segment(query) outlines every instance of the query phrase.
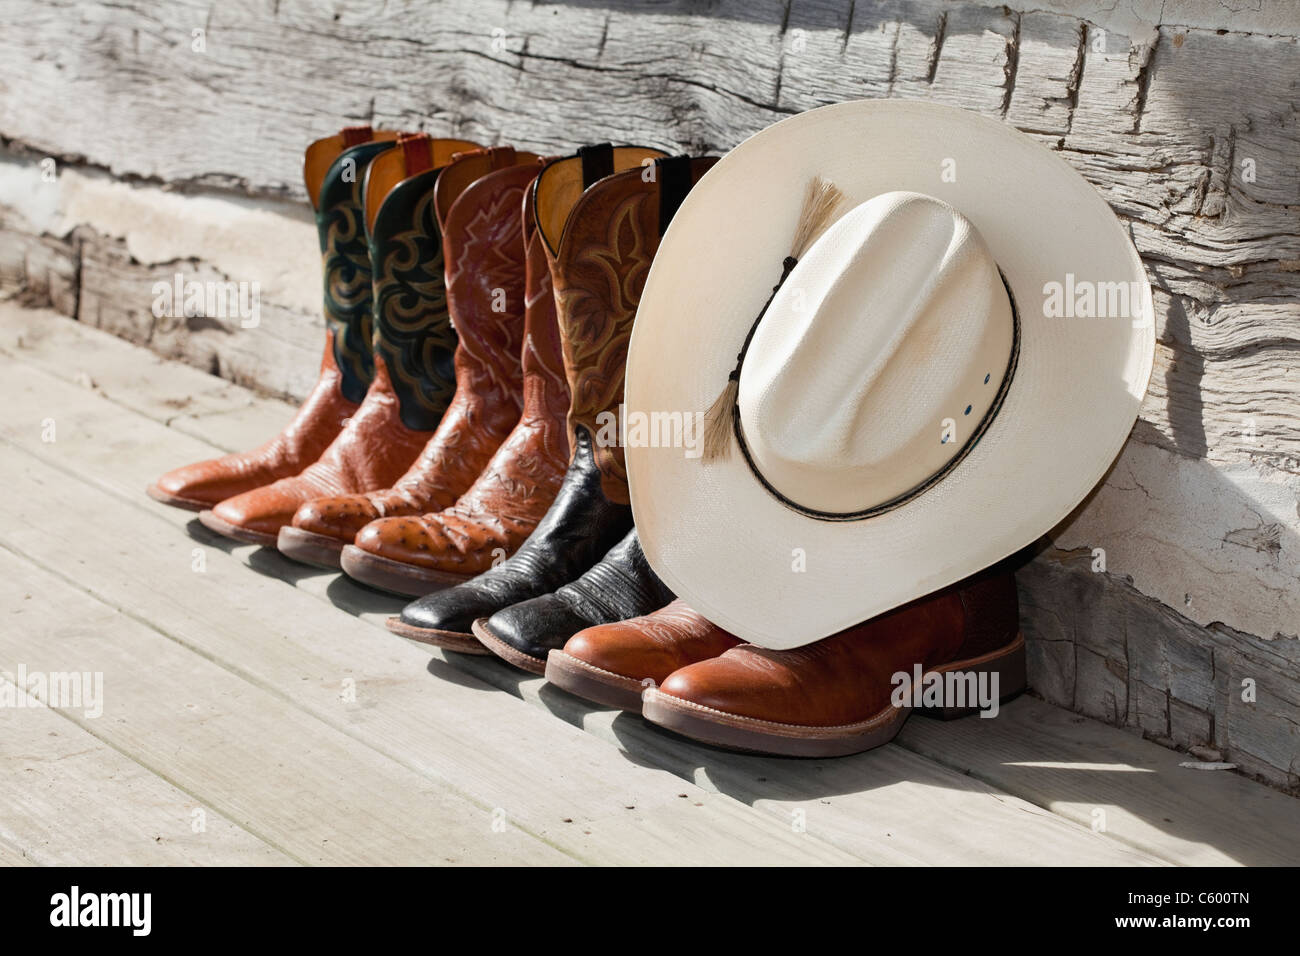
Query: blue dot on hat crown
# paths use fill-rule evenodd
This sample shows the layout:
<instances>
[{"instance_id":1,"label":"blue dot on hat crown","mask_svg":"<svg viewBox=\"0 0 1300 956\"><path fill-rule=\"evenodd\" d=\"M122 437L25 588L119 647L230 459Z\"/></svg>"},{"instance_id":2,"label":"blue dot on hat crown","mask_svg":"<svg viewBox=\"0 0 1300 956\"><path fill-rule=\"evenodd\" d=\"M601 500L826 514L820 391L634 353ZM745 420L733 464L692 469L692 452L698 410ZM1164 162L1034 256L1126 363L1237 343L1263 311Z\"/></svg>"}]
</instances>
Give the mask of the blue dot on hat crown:
<instances>
[{"instance_id":1,"label":"blue dot on hat crown","mask_svg":"<svg viewBox=\"0 0 1300 956\"><path fill-rule=\"evenodd\" d=\"M968 404L965 409L963 414L968 415L971 413L973 406ZM987 373L984 379L984 384L988 384L991 378L991 373ZM946 434L941 437L941 444L946 444L948 440L948 436Z\"/></svg>"}]
</instances>

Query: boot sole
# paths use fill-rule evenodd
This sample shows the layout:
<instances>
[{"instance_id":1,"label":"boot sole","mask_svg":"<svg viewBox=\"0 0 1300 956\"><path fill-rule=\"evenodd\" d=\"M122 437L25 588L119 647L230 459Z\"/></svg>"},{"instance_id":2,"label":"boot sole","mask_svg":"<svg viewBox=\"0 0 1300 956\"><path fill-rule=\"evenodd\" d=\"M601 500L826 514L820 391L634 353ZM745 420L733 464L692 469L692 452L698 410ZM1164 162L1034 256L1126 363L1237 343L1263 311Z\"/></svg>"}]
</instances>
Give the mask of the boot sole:
<instances>
[{"instance_id":1,"label":"boot sole","mask_svg":"<svg viewBox=\"0 0 1300 956\"><path fill-rule=\"evenodd\" d=\"M273 549L277 547L277 535L254 531L235 525L220 518L211 510L204 510L199 513L198 520L210 530L237 541L254 544Z\"/></svg>"},{"instance_id":2,"label":"boot sole","mask_svg":"<svg viewBox=\"0 0 1300 956\"><path fill-rule=\"evenodd\" d=\"M414 626L404 622L397 616L392 616L386 620L386 625L391 632L412 641L460 653L491 657L493 653L483 646L476 638L469 634Z\"/></svg>"},{"instance_id":3,"label":"boot sole","mask_svg":"<svg viewBox=\"0 0 1300 956\"><path fill-rule=\"evenodd\" d=\"M174 507L186 510L200 512L213 508L213 503L201 501L171 494L164 491L154 483L146 487L146 494L155 501Z\"/></svg>"},{"instance_id":4,"label":"boot sole","mask_svg":"<svg viewBox=\"0 0 1300 956\"><path fill-rule=\"evenodd\" d=\"M862 722L834 727L819 727L772 722L728 713L666 694L655 687L644 694L643 716L654 724L689 738L723 748L761 754L814 758L843 756L870 750L889 742L897 735L913 708L889 706ZM957 670L999 674L1000 701L1006 701L1018 695L1026 687L1024 635L1019 634L1010 644L980 657L949 663L926 672L941 674ZM918 712L942 719L950 719L976 712L976 708L943 707L939 708L917 708Z\"/></svg>"},{"instance_id":5,"label":"boot sole","mask_svg":"<svg viewBox=\"0 0 1300 956\"><path fill-rule=\"evenodd\" d=\"M341 553L345 545L345 541L325 535L290 526L280 528L276 545L279 551L287 557L300 563L319 568L336 571L341 570Z\"/></svg>"},{"instance_id":6,"label":"boot sole","mask_svg":"<svg viewBox=\"0 0 1300 956\"><path fill-rule=\"evenodd\" d=\"M570 694L597 704L639 714L642 710L643 693L647 686L632 678L602 669L557 649L549 652L544 672L546 680Z\"/></svg>"},{"instance_id":7,"label":"boot sole","mask_svg":"<svg viewBox=\"0 0 1300 956\"><path fill-rule=\"evenodd\" d=\"M350 577L372 588L406 597L419 597L463 583L476 576L471 574L458 574L425 569L372 554L350 543L341 549L340 568Z\"/></svg>"},{"instance_id":8,"label":"boot sole","mask_svg":"<svg viewBox=\"0 0 1300 956\"><path fill-rule=\"evenodd\" d=\"M546 671L546 660L523 653L494 635L487 627L487 618L480 618L473 623L472 628L473 633L488 650L512 665L533 674L544 676Z\"/></svg>"}]
</instances>

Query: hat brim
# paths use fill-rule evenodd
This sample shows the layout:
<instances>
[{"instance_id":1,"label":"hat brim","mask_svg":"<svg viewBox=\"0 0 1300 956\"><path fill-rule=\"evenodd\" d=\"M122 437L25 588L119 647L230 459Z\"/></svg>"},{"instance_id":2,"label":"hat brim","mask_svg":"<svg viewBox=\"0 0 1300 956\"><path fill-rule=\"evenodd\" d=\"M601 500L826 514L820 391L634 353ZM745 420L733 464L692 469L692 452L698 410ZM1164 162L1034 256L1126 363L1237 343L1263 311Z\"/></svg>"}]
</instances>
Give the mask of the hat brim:
<instances>
[{"instance_id":1,"label":"hat brim","mask_svg":"<svg viewBox=\"0 0 1300 956\"><path fill-rule=\"evenodd\" d=\"M1058 156L1004 124L955 108L920 102L860 101L824 107L785 120L748 139L722 159L687 196L660 245L643 292L629 347L625 414L705 411L725 383L741 342L779 277L806 183L816 175L830 180L846 194L842 211L884 192L909 189L947 201L975 223L1007 278L1021 318L1021 358L1004 403L976 446L939 483L892 511L859 521L828 522L798 514L767 493L738 453L713 462L687 456L682 448L629 444L625 450L634 516L645 555L665 583L700 614L744 640L776 650L808 644L963 579L1035 541L1068 515L1101 479L1128 437L1150 377L1155 347L1150 292L1142 262L1112 211L1092 186ZM1145 314L1107 318L1045 317L1044 285L1065 282L1067 273L1086 281L1135 283Z\"/></svg>"}]
</instances>

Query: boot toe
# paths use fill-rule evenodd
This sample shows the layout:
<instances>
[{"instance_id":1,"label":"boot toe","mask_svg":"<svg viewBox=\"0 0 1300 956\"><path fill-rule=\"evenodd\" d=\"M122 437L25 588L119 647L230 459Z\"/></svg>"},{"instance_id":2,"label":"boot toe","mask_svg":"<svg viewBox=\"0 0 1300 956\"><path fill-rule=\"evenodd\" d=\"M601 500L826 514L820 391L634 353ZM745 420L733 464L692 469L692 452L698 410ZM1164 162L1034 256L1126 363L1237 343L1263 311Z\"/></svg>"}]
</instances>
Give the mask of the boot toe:
<instances>
[{"instance_id":1,"label":"boot toe","mask_svg":"<svg viewBox=\"0 0 1300 956\"><path fill-rule=\"evenodd\" d=\"M402 623L418 628L459 633L469 635L475 620L493 613L500 606L489 596L468 585L458 586L438 591L410 603L402 611L399 617Z\"/></svg>"},{"instance_id":2,"label":"boot toe","mask_svg":"<svg viewBox=\"0 0 1300 956\"><path fill-rule=\"evenodd\" d=\"M487 624L488 630L496 637L526 656L544 660L552 649L562 648L573 635L594 623L576 612L555 595L545 595L503 609L492 615Z\"/></svg>"},{"instance_id":3,"label":"boot toe","mask_svg":"<svg viewBox=\"0 0 1300 956\"><path fill-rule=\"evenodd\" d=\"M249 531L272 535L277 534L280 528L290 523L295 512L301 503L302 496L282 487L280 482L222 500L212 511L223 521Z\"/></svg>"},{"instance_id":4,"label":"boot toe","mask_svg":"<svg viewBox=\"0 0 1300 956\"><path fill-rule=\"evenodd\" d=\"M389 560L420 567L432 568L431 547L422 518L411 516L398 516L378 518L367 523L355 534L354 545L367 553Z\"/></svg>"},{"instance_id":5,"label":"boot toe","mask_svg":"<svg viewBox=\"0 0 1300 956\"><path fill-rule=\"evenodd\" d=\"M299 507L292 520L294 527L317 534L342 540L350 543L365 526L377 517L377 511L366 495L349 495L314 499Z\"/></svg>"},{"instance_id":6,"label":"boot toe","mask_svg":"<svg viewBox=\"0 0 1300 956\"><path fill-rule=\"evenodd\" d=\"M718 657L690 664L673 672L658 687L662 694L723 713L763 720L796 724L805 722L802 718L804 709L791 696L784 680L762 667L751 667L747 658L729 652Z\"/></svg>"},{"instance_id":7,"label":"boot toe","mask_svg":"<svg viewBox=\"0 0 1300 956\"><path fill-rule=\"evenodd\" d=\"M640 626L646 618L634 618L629 621L598 625L578 631L562 646L565 653L603 671L638 680L653 679L657 684L673 672L674 667L659 645L647 639Z\"/></svg>"},{"instance_id":8,"label":"boot toe","mask_svg":"<svg viewBox=\"0 0 1300 956\"><path fill-rule=\"evenodd\" d=\"M264 480L258 475L248 473L244 470L226 467L223 460L216 459L196 463L173 470L160 477L154 485L167 496L214 506L226 499L252 490L273 479L269 478Z\"/></svg>"}]
</instances>

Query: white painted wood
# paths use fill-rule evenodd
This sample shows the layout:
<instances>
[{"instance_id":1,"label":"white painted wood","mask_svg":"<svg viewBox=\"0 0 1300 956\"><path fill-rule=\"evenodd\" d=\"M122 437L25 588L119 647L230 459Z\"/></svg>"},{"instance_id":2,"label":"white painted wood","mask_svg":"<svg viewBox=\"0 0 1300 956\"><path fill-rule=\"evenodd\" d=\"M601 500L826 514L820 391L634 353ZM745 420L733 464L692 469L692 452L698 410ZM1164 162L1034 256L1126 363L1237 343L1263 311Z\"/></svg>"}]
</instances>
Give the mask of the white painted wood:
<instances>
[{"instance_id":1,"label":"white painted wood","mask_svg":"<svg viewBox=\"0 0 1300 956\"><path fill-rule=\"evenodd\" d=\"M9 783L0 789L0 864L10 852L29 865L65 866L180 865L291 865L294 861L193 797L106 744L26 693L15 690L28 706L0 711L0 762ZM34 587L24 603L43 600L21 563L15 562L19 583Z\"/></svg>"}]
</instances>

